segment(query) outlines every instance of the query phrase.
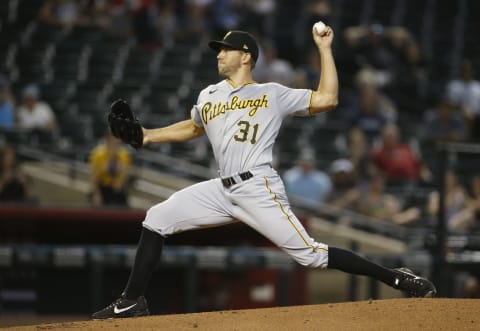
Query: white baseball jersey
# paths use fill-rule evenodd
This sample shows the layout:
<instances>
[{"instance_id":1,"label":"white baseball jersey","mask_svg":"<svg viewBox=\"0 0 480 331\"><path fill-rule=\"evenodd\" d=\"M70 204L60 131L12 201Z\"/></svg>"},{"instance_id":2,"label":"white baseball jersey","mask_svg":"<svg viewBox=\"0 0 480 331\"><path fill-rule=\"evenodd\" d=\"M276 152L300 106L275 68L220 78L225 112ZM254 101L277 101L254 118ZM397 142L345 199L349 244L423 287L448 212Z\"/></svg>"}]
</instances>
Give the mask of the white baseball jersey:
<instances>
[{"instance_id":1,"label":"white baseball jersey","mask_svg":"<svg viewBox=\"0 0 480 331\"><path fill-rule=\"evenodd\" d=\"M209 86L200 93L197 103L192 109L191 116L195 124L204 128L210 140L219 169L220 177L193 185L175 193L168 199L154 206L148 210L143 226L164 236L188 230L223 225L239 220L255 229L289 254L302 265L316 267L326 267L328 263L328 246L314 241L307 233L302 225L292 211L286 195L284 185L278 173L271 167L273 146L284 118L289 115L308 116L312 90L292 89L275 83L259 84L254 83L234 88L225 80L217 84ZM223 184L221 178L233 178L236 184L229 186ZM248 171L254 176L244 179L239 175Z\"/></svg>"},{"instance_id":2,"label":"white baseball jersey","mask_svg":"<svg viewBox=\"0 0 480 331\"><path fill-rule=\"evenodd\" d=\"M272 160L273 145L283 120L287 116L293 114L303 116L309 115L309 108L312 91L304 89L291 89L276 83L256 84L249 84L233 89L228 81L224 80L217 84L209 86L200 93L197 104L193 108L191 112L192 118L197 125L204 128L210 140L221 176L229 176L238 172L243 172L260 165L271 164Z\"/></svg>"}]
</instances>

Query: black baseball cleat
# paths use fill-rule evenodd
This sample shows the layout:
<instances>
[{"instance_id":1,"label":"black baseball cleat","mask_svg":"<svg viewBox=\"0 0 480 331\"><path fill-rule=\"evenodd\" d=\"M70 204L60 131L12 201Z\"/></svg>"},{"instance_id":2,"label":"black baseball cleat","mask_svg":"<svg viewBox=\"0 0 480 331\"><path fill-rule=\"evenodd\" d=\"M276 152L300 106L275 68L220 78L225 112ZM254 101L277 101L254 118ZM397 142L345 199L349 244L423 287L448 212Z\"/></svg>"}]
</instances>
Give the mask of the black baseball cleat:
<instances>
[{"instance_id":1,"label":"black baseball cleat","mask_svg":"<svg viewBox=\"0 0 480 331\"><path fill-rule=\"evenodd\" d=\"M123 318L132 317L145 316L149 315L149 312L146 299L142 295L136 300L129 300L122 296L105 308L93 314L92 317L93 320L99 320L117 318Z\"/></svg>"},{"instance_id":2,"label":"black baseball cleat","mask_svg":"<svg viewBox=\"0 0 480 331\"><path fill-rule=\"evenodd\" d=\"M437 292L435 287L433 283L427 279L414 274L410 269L406 268L399 268L397 269L393 269L397 276L395 280L394 288L398 289L414 297L429 297L431 298L435 296Z\"/></svg>"}]
</instances>

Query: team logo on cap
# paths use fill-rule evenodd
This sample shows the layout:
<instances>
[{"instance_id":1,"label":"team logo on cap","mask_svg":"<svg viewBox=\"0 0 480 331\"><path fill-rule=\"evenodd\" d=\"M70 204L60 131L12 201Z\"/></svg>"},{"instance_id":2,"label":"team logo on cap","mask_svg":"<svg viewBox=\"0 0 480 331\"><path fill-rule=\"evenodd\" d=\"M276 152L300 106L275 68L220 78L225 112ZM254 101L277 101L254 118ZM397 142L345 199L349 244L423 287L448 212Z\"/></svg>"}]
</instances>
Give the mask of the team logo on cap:
<instances>
[{"instance_id":1,"label":"team logo on cap","mask_svg":"<svg viewBox=\"0 0 480 331\"><path fill-rule=\"evenodd\" d=\"M223 38L224 41L232 32L233 31L228 31L230 32L227 32Z\"/></svg>"},{"instance_id":2,"label":"team logo on cap","mask_svg":"<svg viewBox=\"0 0 480 331\"><path fill-rule=\"evenodd\" d=\"M249 50L247 49L249 49L247 45L245 44L243 44L243 49Z\"/></svg>"}]
</instances>

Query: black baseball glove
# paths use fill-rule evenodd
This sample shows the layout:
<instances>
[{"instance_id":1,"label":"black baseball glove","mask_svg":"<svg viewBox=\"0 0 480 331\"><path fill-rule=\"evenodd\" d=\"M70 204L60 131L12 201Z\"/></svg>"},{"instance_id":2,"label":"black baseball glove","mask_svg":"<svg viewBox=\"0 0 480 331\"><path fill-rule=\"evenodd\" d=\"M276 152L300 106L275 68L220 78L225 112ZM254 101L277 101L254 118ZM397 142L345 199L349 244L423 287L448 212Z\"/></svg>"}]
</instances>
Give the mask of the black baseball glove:
<instances>
[{"instance_id":1,"label":"black baseball glove","mask_svg":"<svg viewBox=\"0 0 480 331\"><path fill-rule=\"evenodd\" d=\"M110 107L110 111L108 114L108 121L110 129L113 135L119 139L137 149L141 148L143 144L143 133L141 124L135 116L128 103L125 100L119 99L114 101Z\"/></svg>"}]
</instances>

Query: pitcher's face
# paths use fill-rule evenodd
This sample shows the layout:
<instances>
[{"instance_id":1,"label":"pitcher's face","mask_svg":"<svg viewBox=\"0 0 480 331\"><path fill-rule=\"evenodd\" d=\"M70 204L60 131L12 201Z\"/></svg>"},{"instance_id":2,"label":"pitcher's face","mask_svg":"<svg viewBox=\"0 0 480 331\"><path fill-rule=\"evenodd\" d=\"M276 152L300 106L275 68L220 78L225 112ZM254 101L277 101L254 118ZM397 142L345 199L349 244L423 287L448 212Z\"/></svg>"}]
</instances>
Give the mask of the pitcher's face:
<instances>
[{"instance_id":1,"label":"pitcher's face","mask_svg":"<svg viewBox=\"0 0 480 331\"><path fill-rule=\"evenodd\" d=\"M242 60L242 55L245 54L243 51L235 50L224 47L219 52L217 56L218 64L218 70L219 74L225 77L229 77L238 71L241 66Z\"/></svg>"}]
</instances>

